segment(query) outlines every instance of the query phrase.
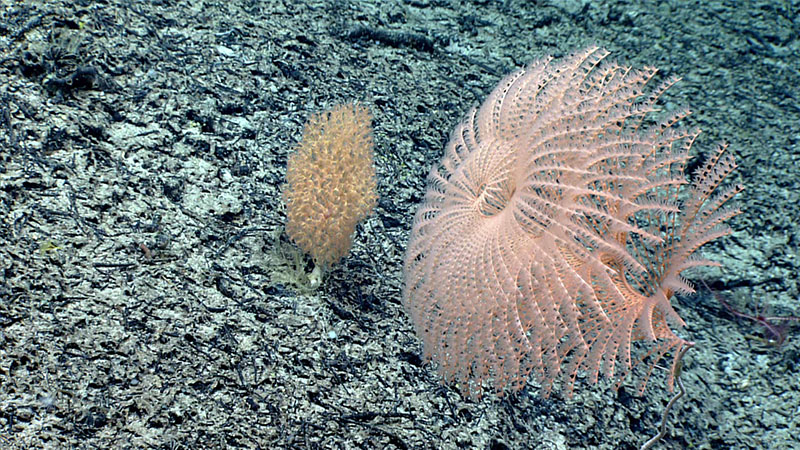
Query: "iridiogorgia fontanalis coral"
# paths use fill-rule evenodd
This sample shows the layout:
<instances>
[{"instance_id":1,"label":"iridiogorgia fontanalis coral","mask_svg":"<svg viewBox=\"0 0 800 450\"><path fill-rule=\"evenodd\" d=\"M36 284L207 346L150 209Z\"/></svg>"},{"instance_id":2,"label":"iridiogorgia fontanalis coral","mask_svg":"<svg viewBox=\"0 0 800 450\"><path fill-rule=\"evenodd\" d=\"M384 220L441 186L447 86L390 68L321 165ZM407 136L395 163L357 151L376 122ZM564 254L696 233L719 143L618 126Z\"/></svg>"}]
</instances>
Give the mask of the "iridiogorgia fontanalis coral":
<instances>
[{"instance_id":1,"label":"iridiogorgia fontanalis coral","mask_svg":"<svg viewBox=\"0 0 800 450\"><path fill-rule=\"evenodd\" d=\"M634 368L641 368L639 388L641 393L657 361L671 353L670 389L682 349L693 344L675 334L671 328L685 325L670 303L673 294L694 292L681 273L690 267L718 265L697 255L699 247L730 232L724 223L739 211L724 206L742 187L718 187L735 168L734 158L721 147L700 166L690 184L683 173L697 132L677 125L689 112L681 110L656 123L658 97L677 80L671 79L655 87L647 87L656 71L651 68L636 70L603 60L607 51L591 48L561 60L542 59L505 77L478 109L473 109L454 130L442 161L431 170L425 197L415 217L405 262L404 304L423 343L426 356L436 362L446 381L456 381L467 394L480 394L483 382L491 382L498 393L523 388L532 372L548 396L554 383L561 380L569 395L580 372L596 383L600 373L620 383Z\"/></svg>"},{"instance_id":2,"label":"iridiogorgia fontanalis coral","mask_svg":"<svg viewBox=\"0 0 800 450\"><path fill-rule=\"evenodd\" d=\"M337 262L349 252L352 242L352 236L358 223L368 216L377 202L376 179L373 161L373 144L369 110L359 105L348 104L337 106L326 112L312 116L304 128L302 140L287 161L287 184L284 191L288 219L286 230L291 239L313 258L317 267L329 266Z\"/></svg>"}]
</instances>

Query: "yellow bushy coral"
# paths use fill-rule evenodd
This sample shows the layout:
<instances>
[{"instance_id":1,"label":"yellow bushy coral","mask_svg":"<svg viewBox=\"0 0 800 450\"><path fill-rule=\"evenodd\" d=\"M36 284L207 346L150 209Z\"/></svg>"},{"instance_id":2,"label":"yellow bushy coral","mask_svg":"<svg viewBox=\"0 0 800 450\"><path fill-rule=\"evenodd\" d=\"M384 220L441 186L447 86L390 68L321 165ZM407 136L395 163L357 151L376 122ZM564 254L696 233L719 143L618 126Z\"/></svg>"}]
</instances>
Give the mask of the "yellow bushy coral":
<instances>
[{"instance_id":1,"label":"yellow bushy coral","mask_svg":"<svg viewBox=\"0 0 800 450\"><path fill-rule=\"evenodd\" d=\"M311 117L304 129L302 140L293 153L289 157L287 167L287 184L284 191L288 220L286 228L288 235L299 247L312 256L317 267L326 267L337 262L349 252L356 225L371 213L377 202L377 186L373 158L373 139L371 133L371 116L367 108L354 104L345 104Z\"/></svg>"}]
</instances>

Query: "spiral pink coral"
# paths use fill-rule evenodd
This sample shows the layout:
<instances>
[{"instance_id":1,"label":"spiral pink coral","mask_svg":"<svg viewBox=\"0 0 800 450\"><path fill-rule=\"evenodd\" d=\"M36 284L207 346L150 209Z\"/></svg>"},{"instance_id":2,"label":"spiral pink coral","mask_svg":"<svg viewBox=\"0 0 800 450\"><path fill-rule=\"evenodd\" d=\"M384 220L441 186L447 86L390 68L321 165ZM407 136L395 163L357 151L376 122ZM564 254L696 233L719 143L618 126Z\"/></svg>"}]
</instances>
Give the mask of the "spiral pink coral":
<instances>
[{"instance_id":1,"label":"spiral pink coral","mask_svg":"<svg viewBox=\"0 0 800 450\"><path fill-rule=\"evenodd\" d=\"M571 394L578 372L585 372L594 383L600 373L620 381L637 366L644 369L639 388L643 390L654 364L671 351L676 358L683 346L692 345L671 330L684 324L669 302L675 292L694 292L680 274L688 267L717 264L694 255L701 246L730 232L723 222L739 212L723 205L742 188L736 185L711 195L736 165L722 146L700 169L689 187L683 172L698 131L688 131L676 125L688 112L677 112L659 124L650 124L659 97L675 80L669 80L654 89L647 87L656 70L637 70L604 61L607 51L591 48L557 62L547 57L505 77L478 109L473 109L454 131L441 162L431 170L426 195L415 217L405 261L404 303L423 342L426 356L436 362L446 381L457 381L466 393L479 395L485 382L491 382L498 393L523 388L533 372L546 397L559 378ZM679 202L680 191L689 194Z\"/></svg>"}]
</instances>

